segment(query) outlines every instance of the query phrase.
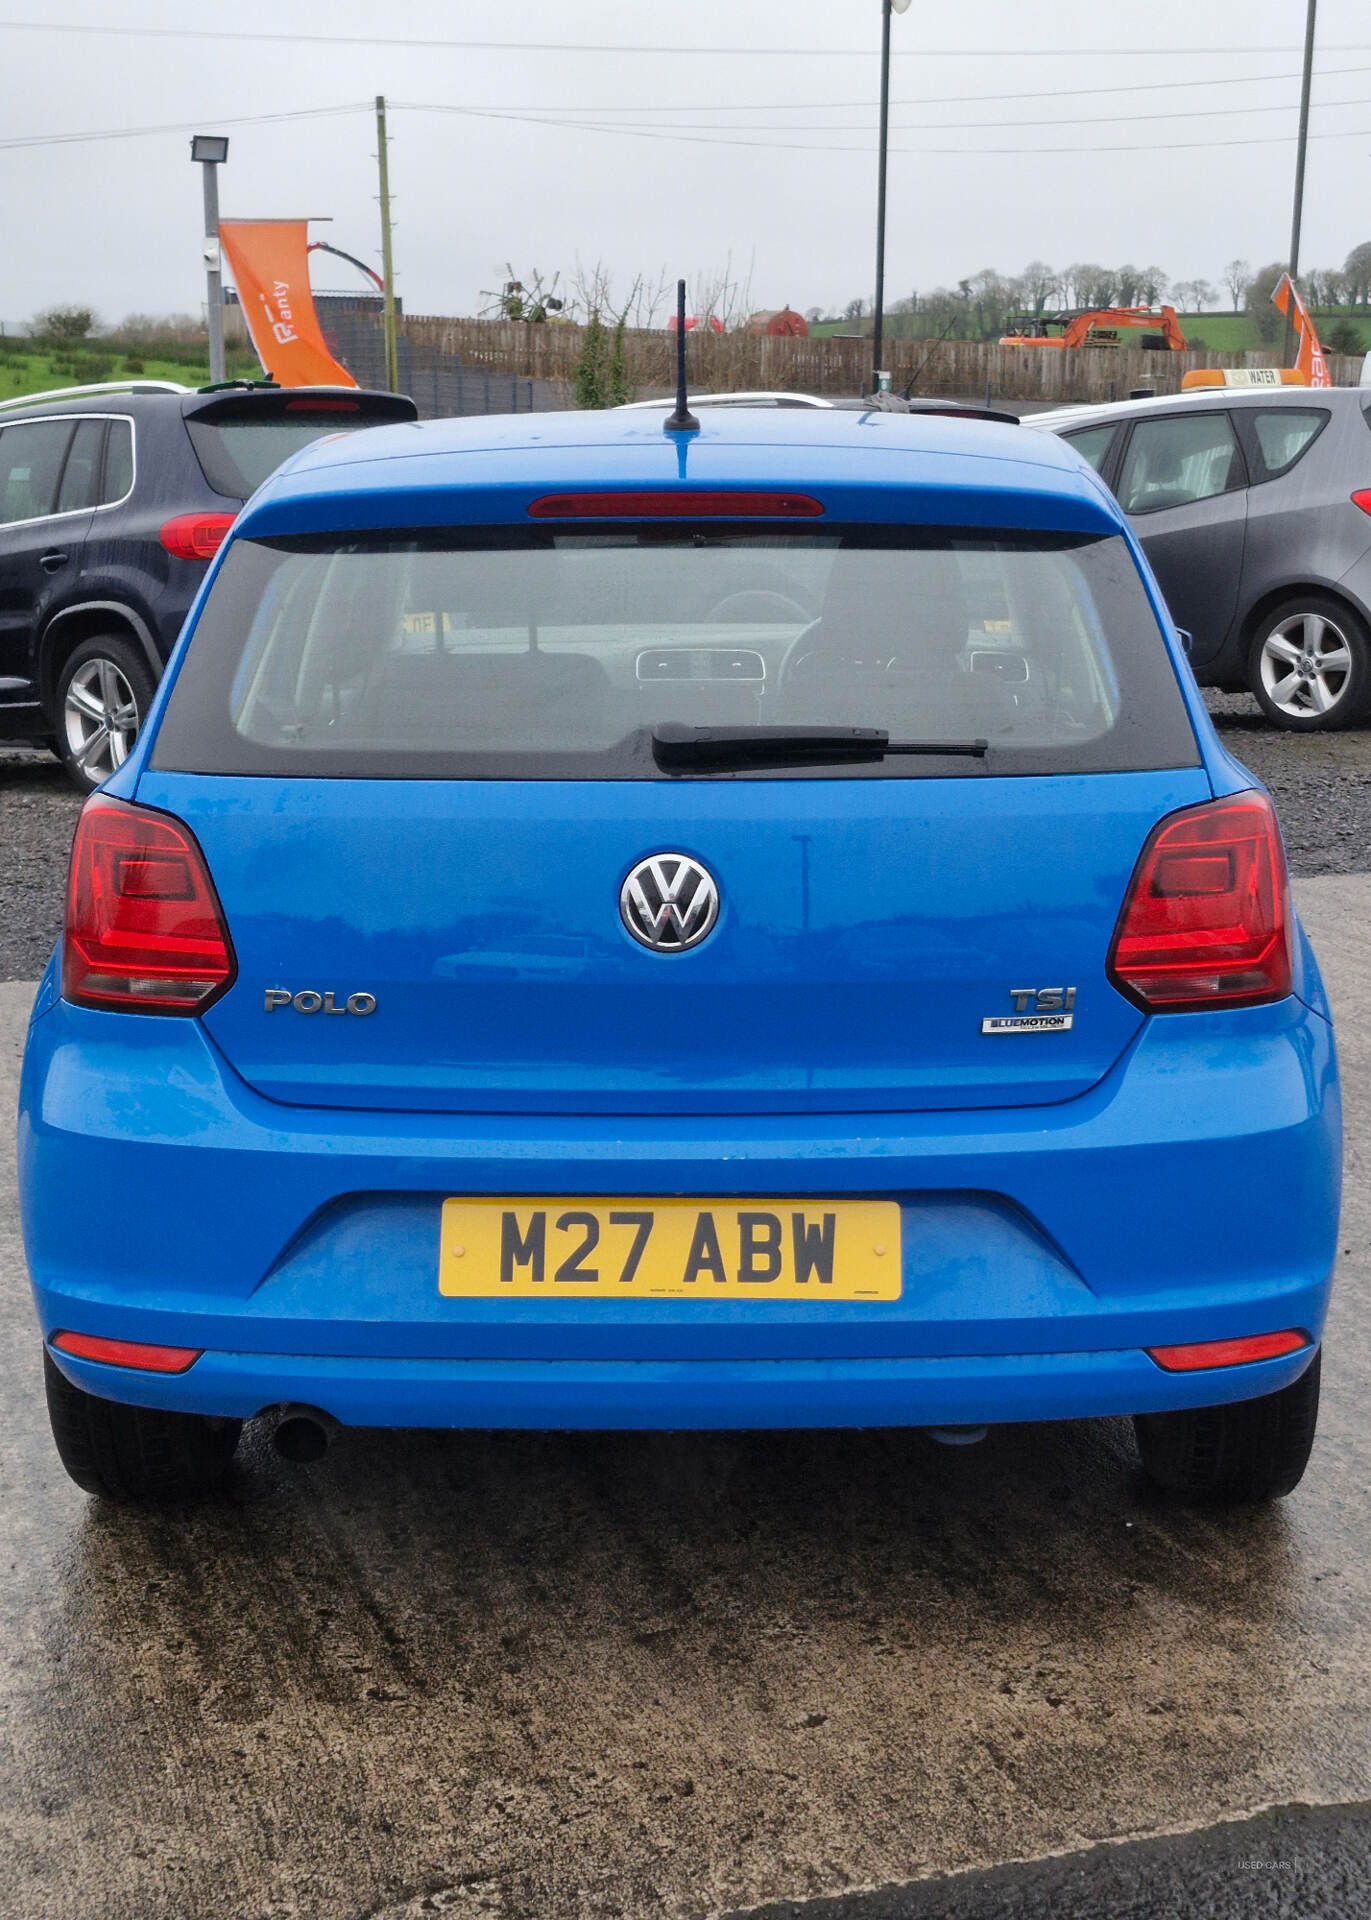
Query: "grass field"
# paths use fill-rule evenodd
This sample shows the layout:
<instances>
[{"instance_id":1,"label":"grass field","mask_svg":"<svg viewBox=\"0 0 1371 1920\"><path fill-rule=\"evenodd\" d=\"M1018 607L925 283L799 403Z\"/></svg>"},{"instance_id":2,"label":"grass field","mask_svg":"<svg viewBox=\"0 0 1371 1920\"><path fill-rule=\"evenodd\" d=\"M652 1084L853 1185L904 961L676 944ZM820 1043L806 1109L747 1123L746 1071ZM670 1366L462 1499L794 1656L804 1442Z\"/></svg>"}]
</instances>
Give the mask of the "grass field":
<instances>
[{"instance_id":1,"label":"grass field","mask_svg":"<svg viewBox=\"0 0 1371 1920\"><path fill-rule=\"evenodd\" d=\"M125 354L95 341L72 352L51 352L12 348L0 339L0 402L60 387L126 379L166 380L194 388L209 382L208 364L189 364ZM254 356L230 356L229 376L261 377Z\"/></svg>"}]
</instances>

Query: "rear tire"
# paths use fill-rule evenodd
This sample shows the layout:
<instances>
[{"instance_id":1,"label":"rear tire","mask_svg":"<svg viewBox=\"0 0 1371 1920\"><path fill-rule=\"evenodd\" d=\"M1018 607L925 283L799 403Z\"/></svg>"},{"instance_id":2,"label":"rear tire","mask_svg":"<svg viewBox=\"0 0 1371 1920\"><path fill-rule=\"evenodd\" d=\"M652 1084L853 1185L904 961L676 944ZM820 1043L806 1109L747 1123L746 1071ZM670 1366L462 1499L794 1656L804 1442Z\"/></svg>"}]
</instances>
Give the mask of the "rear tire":
<instances>
[{"instance_id":1,"label":"rear tire","mask_svg":"<svg viewBox=\"0 0 1371 1920\"><path fill-rule=\"evenodd\" d=\"M127 1405L98 1397L72 1384L44 1350L45 1389L51 1428L58 1453L69 1476L86 1492L119 1503L181 1501L208 1492L226 1474L241 1435L242 1422Z\"/></svg>"},{"instance_id":2,"label":"rear tire","mask_svg":"<svg viewBox=\"0 0 1371 1920\"><path fill-rule=\"evenodd\" d=\"M156 685L142 652L126 638L110 635L93 637L78 645L61 667L55 690L56 750L74 784L83 792L90 792L118 768L130 752L145 719Z\"/></svg>"},{"instance_id":3,"label":"rear tire","mask_svg":"<svg viewBox=\"0 0 1371 1920\"><path fill-rule=\"evenodd\" d=\"M1313 591L1294 595L1264 616L1253 638L1249 658L1249 686L1269 720L1282 729L1294 731L1336 730L1352 724L1365 714L1371 701L1371 640L1362 621L1340 601Z\"/></svg>"},{"instance_id":4,"label":"rear tire","mask_svg":"<svg viewBox=\"0 0 1371 1920\"><path fill-rule=\"evenodd\" d=\"M1263 1501L1289 1494L1303 1477L1315 1436L1320 1392L1321 1353L1317 1352L1303 1374L1289 1386L1255 1399L1217 1407L1135 1416L1135 1428L1144 1470L1157 1486L1196 1502L1232 1505Z\"/></svg>"}]
</instances>

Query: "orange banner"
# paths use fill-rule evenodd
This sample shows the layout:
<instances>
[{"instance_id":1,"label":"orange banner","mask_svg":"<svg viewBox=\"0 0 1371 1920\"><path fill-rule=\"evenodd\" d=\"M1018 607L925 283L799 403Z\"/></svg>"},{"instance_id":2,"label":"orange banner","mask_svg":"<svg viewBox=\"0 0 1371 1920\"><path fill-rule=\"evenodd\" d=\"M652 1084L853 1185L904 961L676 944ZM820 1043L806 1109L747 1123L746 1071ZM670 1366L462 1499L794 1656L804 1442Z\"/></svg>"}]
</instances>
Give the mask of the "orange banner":
<instances>
[{"instance_id":1,"label":"orange banner","mask_svg":"<svg viewBox=\"0 0 1371 1920\"><path fill-rule=\"evenodd\" d=\"M328 353L310 292L307 258L307 224L304 220L222 221L219 231L222 248L238 292L248 330L264 370L282 387L325 385L356 387L357 381Z\"/></svg>"},{"instance_id":2,"label":"orange banner","mask_svg":"<svg viewBox=\"0 0 1371 1920\"><path fill-rule=\"evenodd\" d=\"M1330 387L1332 383L1325 358L1311 317L1290 277L1287 273L1282 278L1272 295L1272 301L1287 318L1291 317L1291 306L1293 302L1293 317L1299 341L1295 370L1304 376L1304 383L1312 387Z\"/></svg>"}]
</instances>

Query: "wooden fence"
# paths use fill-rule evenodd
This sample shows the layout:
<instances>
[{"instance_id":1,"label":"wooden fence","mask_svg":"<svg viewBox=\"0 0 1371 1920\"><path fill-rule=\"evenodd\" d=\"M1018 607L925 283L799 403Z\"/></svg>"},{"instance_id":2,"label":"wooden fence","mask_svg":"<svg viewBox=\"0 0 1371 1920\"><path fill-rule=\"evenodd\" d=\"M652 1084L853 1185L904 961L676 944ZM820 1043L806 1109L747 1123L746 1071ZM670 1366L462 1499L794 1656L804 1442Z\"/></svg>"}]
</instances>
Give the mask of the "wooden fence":
<instances>
[{"instance_id":1,"label":"wooden fence","mask_svg":"<svg viewBox=\"0 0 1371 1920\"><path fill-rule=\"evenodd\" d=\"M887 343L884 356L897 392L912 380L914 393L939 396L1026 402L1084 402L1126 397L1132 388L1147 386L1161 393L1179 390L1183 373L1192 368L1273 366L1279 363L1275 353L1154 352L1102 349L1056 350L975 342L898 340ZM870 379L870 341L858 338L784 338L737 333L688 336L689 381L696 392L783 389L829 395L856 395ZM411 344L427 353L459 355L465 364L562 385L569 403L585 332L580 326L405 316L400 323ZM674 338L664 332L632 331L625 334L626 371L636 398L664 392L674 385ZM1361 358L1329 355L1330 372L1336 384L1356 384Z\"/></svg>"}]
</instances>

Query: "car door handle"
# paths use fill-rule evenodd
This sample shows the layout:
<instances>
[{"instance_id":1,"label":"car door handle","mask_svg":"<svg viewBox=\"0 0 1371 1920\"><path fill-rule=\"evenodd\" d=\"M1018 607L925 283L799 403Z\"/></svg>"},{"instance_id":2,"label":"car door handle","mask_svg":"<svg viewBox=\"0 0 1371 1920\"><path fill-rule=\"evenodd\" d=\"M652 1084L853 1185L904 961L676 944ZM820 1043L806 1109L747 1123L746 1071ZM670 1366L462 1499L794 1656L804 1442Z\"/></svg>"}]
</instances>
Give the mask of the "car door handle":
<instances>
[{"instance_id":1,"label":"car door handle","mask_svg":"<svg viewBox=\"0 0 1371 1920\"><path fill-rule=\"evenodd\" d=\"M45 572L52 573L68 563L69 555L65 552L53 550L40 556L39 564Z\"/></svg>"}]
</instances>

